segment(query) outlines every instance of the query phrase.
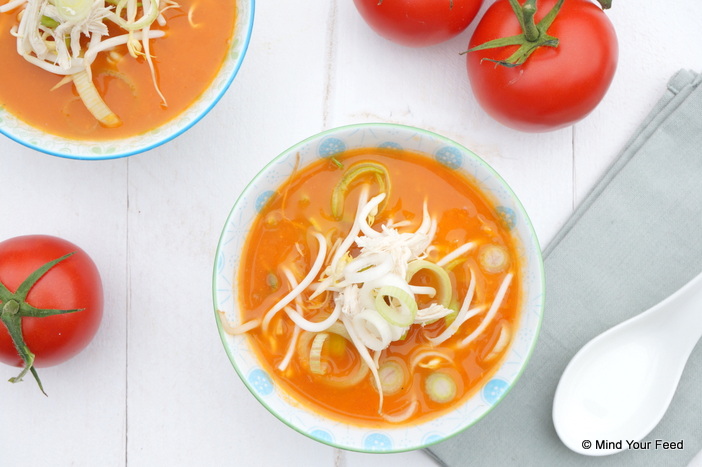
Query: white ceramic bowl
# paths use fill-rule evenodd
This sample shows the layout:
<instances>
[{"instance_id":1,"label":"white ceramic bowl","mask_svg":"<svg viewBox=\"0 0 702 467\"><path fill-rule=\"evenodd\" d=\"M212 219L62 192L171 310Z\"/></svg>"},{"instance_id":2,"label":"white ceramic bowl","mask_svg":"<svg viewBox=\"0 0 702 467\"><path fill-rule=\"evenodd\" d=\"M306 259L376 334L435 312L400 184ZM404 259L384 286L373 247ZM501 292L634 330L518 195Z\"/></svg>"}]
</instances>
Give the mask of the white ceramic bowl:
<instances>
[{"instance_id":1,"label":"white ceramic bowl","mask_svg":"<svg viewBox=\"0 0 702 467\"><path fill-rule=\"evenodd\" d=\"M367 452L398 452L422 448L439 442L471 426L488 413L504 396L517 381L525 366L535 345L542 318L544 287L543 266L539 244L528 217L517 197L498 174L480 158L454 141L422 129L390 124L360 124L333 129L308 138L284 152L267 165L249 184L237 200L225 224L217 249L213 281L213 295L216 320L224 347L235 369L252 394L273 414L292 428L322 443L348 450ZM216 310L224 311L233 324L241 323L237 305L237 269L250 225L261 207L276 188L290 176L295 164L295 157L299 154L302 167L321 157L327 157L345 149L388 145L422 153L467 176L478 183L484 192L490 194L509 224L521 247L525 293L516 336L505 360L494 376L468 401L451 412L430 421L412 426L378 430L349 425L328 419L290 402L290 396L283 393L258 360L246 336L232 336L223 331Z\"/></svg>"},{"instance_id":2,"label":"white ceramic bowl","mask_svg":"<svg viewBox=\"0 0 702 467\"><path fill-rule=\"evenodd\" d=\"M20 120L0 106L0 133L25 146L51 155L73 159L91 160L112 159L129 156L150 150L171 140L186 131L206 115L222 97L236 76L246 53L253 27L255 0L236 0L237 15L233 38L221 69L209 87L194 103L178 116L164 125L142 134L126 138L96 141L71 139L49 134L35 128Z\"/></svg>"}]
</instances>

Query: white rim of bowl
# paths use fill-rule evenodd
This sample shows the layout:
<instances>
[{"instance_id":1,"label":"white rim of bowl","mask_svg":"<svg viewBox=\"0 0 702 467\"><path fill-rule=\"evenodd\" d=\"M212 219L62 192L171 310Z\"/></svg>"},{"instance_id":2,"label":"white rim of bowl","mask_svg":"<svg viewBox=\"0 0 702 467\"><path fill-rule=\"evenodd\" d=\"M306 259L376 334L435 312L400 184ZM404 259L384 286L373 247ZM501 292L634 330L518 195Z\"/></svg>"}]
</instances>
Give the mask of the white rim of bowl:
<instances>
[{"instance_id":1,"label":"white rim of bowl","mask_svg":"<svg viewBox=\"0 0 702 467\"><path fill-rule=\"evenodd\" d=\"M81 160L106 160L122 158L146 152L167 143L176 138L191 128L206 116L219 101L228 90L241 67L251 39L254 21L255 5L255 0L249 0L250 6L243 19L237 16L235 27L240 27L241 34L235 31L235 36L241 39L226 51L229 56L233 51L238 50L238 55L231 66L231 70L227 71L228 77L220 90L210 103L195 115L190 121L156 141L140 146L139 141L141 135L129 136L125 140L136 141L129 150L107 154L95 154L90 151L90 147L108 145L112 142L120 140L76 140L53 135L47 135L58 143L62 142L66 145L79 146L81 150L74 153L68 153L50 149L31 142L23 138L0 125L0 133L12 140L28 148L50 155L68 159ZM33 128L7 111L6 116L25 128ZM198 104L202 98L202 95L183 111L183 114ZM224 71L225 62L213 80L217 80ZM175 116L172 120L165 123L166 127L172 126L179 116Z\"/></svg>"},{"instance_id":2,"label":"white rim of bowl","mask_svg":"<svg viewBox=\"0 0 702 467\"><path fill-rule=\"evenodd\" d=\"M313 135L295 144L282 152L269 162L248 182L235 201L227 217L216 248L213 275L212 289L215 320L224 349L235 371L245 386L258 402L280 421L297 432L325 445L349 451L373 454L384 454L405 452L424 449L452 438L478 423L494 409L507 395L518 382L529 363L537 343L543 321L545 290L545 275L542 251L533 224L520 200L502 177L484 160L472 151L453 140L429 130L402 124L388 123L359 123L332 128ZM282 416L259 395L238 366L227 342L229 335L224 329L220 320L218 302L218 271L217 262L220 257L227 228L239 204L249 193L258 180L273 166L301 148L315 141L321 141L328 137L338 133L371 128L389 129L426 135L431 138L461 149L493 177L507 192L522 216L529 235L527 239L535 249L536 267L538 271L539 290L534 292L538 300L538 317L532 337L519 369L503 392L478 416L461 428L439 439L424 442L411 446L406 446L384 450L371 451L359 446L351 445L316 437ZM319 416L336 425L346 425L342 422L320 415ZM392 430L386 428L374 429L368 427L368 431L382 432ZM433 419L425 423L431 423Z\"/></svg>"}]
</instances>

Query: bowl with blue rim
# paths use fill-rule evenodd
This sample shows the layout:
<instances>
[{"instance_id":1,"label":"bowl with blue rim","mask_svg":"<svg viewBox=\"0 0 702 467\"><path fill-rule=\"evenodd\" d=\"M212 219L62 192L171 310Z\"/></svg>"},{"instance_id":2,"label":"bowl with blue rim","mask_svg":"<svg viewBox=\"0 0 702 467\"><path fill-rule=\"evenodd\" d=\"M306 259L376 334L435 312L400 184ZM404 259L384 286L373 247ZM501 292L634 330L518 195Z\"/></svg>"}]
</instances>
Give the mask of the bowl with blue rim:
<instances>
[{"instance_id":1,"label":"bowl with blue rim","mask_svg":"<svg viewBox=\"0 0 702 467\"><path fill-rule=\"evenodd\" d=\"M319 133L296 144L276 157L259 172L238 197L224 225L217 248L213 273L213 301L216 321L225 351L242 382L259 402L276 417L295 430L324 444L347 450L371 453L403 452L427 447L451 437L475 424L492 410L517 383L534 349L542 321L544 288L543 265L539 243L526 211L513 191L494 169L476 154L455 141L430 131L404 125L381 123L369 123L344 126ZM348 150L373 147L407 150L432 159L463 176L489 197L519 248L522 286L518 324L509 348L496 371L456 408L427 421L395 427L364 426L340 421L320 414L287 394L267 365L261 362L247 335L231 335L225 328L242 324L238 293L238 268L251 224L276 189L296 171L322 158L329 158Z\"/></svg>"},{"instance_id":2,"label":"bowl with blue rim","mask_svg":"<svg viewBox=\"0 0 702 467\"><path fill-rule=\"evenodd\" d=\"M254 20L255 0L234 0L236 13L232 35L227 41L228 46L224 52L223 60L211 82L183 111L164 123L140 133L129 136L109 138L78 138L61 136L31 125L0 104L0 133L19 144L43 153L64 158L82 160L101 160L121 158L145 152L158 147L181 135L203 119L222 98L236 77L244 61L252 33ZM19 9L0 14L4 15L17 14ZM7 39L16 40L8 34ZM116 71L115 76L122 74ZM45 72L36 68L37 72ZM124 80L129 85L129 79Z\"/></svg>"}]
</instances>

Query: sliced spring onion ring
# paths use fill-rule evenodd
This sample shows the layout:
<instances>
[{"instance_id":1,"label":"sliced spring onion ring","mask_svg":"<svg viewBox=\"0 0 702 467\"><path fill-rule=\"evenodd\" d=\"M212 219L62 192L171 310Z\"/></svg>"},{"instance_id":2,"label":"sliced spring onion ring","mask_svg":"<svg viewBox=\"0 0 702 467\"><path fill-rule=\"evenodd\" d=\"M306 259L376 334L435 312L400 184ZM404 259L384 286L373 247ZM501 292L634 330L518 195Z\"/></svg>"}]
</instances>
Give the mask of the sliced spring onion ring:
<instances>
[{"instance_id":1,"label":"sliced spring onion ring","mask_svg":"<svg viewBox=\"0 0 702 467\"><path fill-rule=\"evenodd\" d=\"M413 324L418 310L417 304L412 294L399 287L389 285L385 285L377 289L377 294L375 300L375 308L382 317L389 323L395 326L404 327Z\"/></svg>"},{"instance_id":2,"label":"sliced spring onion ring","mask_svg":"<svg viewBox=\"0 0 702 467\"><path fill-rule=\"evenodd\" d=\"M409 262L408 264L407 273L407 282L409 283L415 274L422 270L427 270L433 273L439 282L437 301L442 306L447 307L449 306L452 298L452 290L451 281L448 272L444 269L436 264L426 260L421 259Z\"/></svg>"},{"instance_id":3,"label":"sliced spring onion ring","mask_svg":"<svg viewBox=\"0 0 702 467\"><path fill-rule=\"evenodd\" d=\"M457 396L457 385L453 377L442 371L437 371L428 376L425 381L425 390L428 396L435 402L443 404L450 402Z\"/></svg>"},{"instance_id":4,"label":"sliced spring onion ring","mask_svg":"<svg viewBox=\"0 0 702 467\"><path fill-rule=\"evenodd\" d=\"M323 346L325 342L329 336L329 334L325 332L320 333L316 334L312 342L312 347L311 345L309 364L310 362L310 371L315 374L322 375L327 374L327 367L322 365L321 357Z\"/></svg>"},{"instance_id":5,"label":"sliced spring onion ring","mask_svg":"<svg viewBox=\"0 0 702 467\"><path fill-rule=\"evenodd\" d=\"M375 300L379 289L384 286L391 286L399 288L412 295L411 289L405 280L397 274L391 273L376 280L366 282L361 286L359 294L359 300L361 305L366 308L375 308Z\"/></svg>"},{"instance_id":6,"label":"sliced spring onion ring","mask_svg":"<svg viewBox=\"0 0 702 467\"><path fill-rule=\"evenodd\" d=\"M381 383L381 388L384 394L388 396L396 394L406 387L409 376L407 370L400 361L394 360L386 360L379 365L378 371Z\"/></svg>"},{"instance_id":7,"label":"sliced spring onion ring","mask_svg":"<svg viewBox=\"0 0 702 467\"><path fill-rule=\"evenodd\" d=\"M127 31L134 31L145 28L153 23L159 15L158 0L145 0L149 6L144 8L145 14L138 20L124 20L120 15L126 1L121 1L118 3L116 11L110 16L110 20L112 21ZM133 2L129 2L128 6L133 5Z\"/></svg>"},{"instance_id":8,"label":"sliced spring onion ring","mask_svg":"<svg viewBox=\"0 0 702 467\"><path fill-rule=\"evenodd\" d=\"M492 360L504 351L508 344L511 338L511 333L509 324L503 323L500 329L500 333L497 341L495 345L488 354L483 360L488 361Z\"/></svg>"},{"instance_id":9,"label":"sliced spring onion ring","mask_svg":"<svg viewBox=\"0 0 702 467\"><path fill-rule=\"evenodd\" d=\"M388 414L384 413L380 415L387 421L391 423L400 423L406 420L412 416L416 411L419 406L419 403L417 399L411 401L405 409L398 413L392 414Z\"/></svg>"},{"instance_id":10,"label":"sliced spring onion ring","mask_svg":"<svg viewBox=\"0 0 702 467\"><path fill-rule=\"evenodd\" d=\"M344 338L349 341L351 341L351 338L346 328L342 322L337 321L337 322L330 326L327 330L327 332L336 334Z\"/></svg>"},{"instance_id":11,"label":"sliced spring onion ring","mask_svg":"<svg viewBox=\"0 0 702 467\"><path fill-rule=\"evenodd\" d=\"M363 357L359 354L356 365L346 374L337 376L329 373L320 376L317 380L325 385L338 388L345 388L355 386L366 379L370 370ZM317 333L305 332L298 339L297 350L304 358L304 360L309 366L310 362L306 359L310 357L311 342L316 338ZM346 328L342 322L337 322L328 329L325 333L332 334L336 334L344 338L353 344L353 342Z\"/></svg>"},{"instance_id":12,"label":"sliced spring onion ring","mask_svg":"<svg viewBox=\"0 0 702 467\"><path fill-rule=\"evenodd\" d=\"M384 165L373 162L360 162L350 166L332 192L331 201L332 214L334 218L339 219L343 216L344 201L347 193L352 183L358 178L366 174L374 174L379 186L381 192L389 193L390 189L390 180L387 170Z\"/></svg>"},{"instance_id":13,"label":"sliced spring onion ring","mask_svg":"<svg viewBox=\"0 0 702 467\"><path fill-rule=\"evenodd\" d=\"M493 274L502 272L509 266L509 254L507 250L504 246L493 244L485 245L480 249L478 256L481 268L485 271Z\"/></svg>"},{"instance_id":14,"label":"sliced spring onion ring","mask_svg":"<svg viewBox=\"0 0 702 467\"><path fill-rule=\"evenodd\" d=\"M108 107L98 92L88 72L84 70L72 75L74 84L77 91L87 108L100 123L111 128L121 126L121 121L117 115Z\"/></svg>"},{"instance_id":15,"label":"sliced spring onion ring","mask_svg":"<svg viewBox=\"0 0 702 467\"><path fill-rule=\"evenodd\" d=\"M392 341L403 340L406 338L409 328L410 327L390 326L391 331L392 335Z\"/></svg>"},{"instance_id":16,"label":"sliced spring onion ring","mask_svg":"<svg viewBox=\"0 0 702 467\"><path fill-rule=\"evenodd\" d=\"M366 363L359 358L358 363L350 374L341 376L334 376L330 374L325 375L319 379L323 384L336 388L345 388L354 386L367 379L370 370Z\"/></svg>"},{"instance_id":17,"label":"sliced spring onion ring","mask_svg":"<svg viewBox=\"0 0 702 467\"><path fill-rule=\"evenodd\" d=\"M92 0L54 0L54 5L56 6L58 14L66 21L78 22L84 19L88 14L91 11L93 2Z\"/></svg>"},{"instance_id":18,"label":"sliced spring onion ring","mask_svg":"<svg viewBox=\"0 0 702 467\"><path fill-rule=\"evenodd\" d=\"M390 326L386 320L373 310L369 309L365 309L354 315L351 321L354 327L356 334L362 343L368 348L372 350L379 351L387 348L392 340L392 333Z\"/></svg>"}]
</instances>

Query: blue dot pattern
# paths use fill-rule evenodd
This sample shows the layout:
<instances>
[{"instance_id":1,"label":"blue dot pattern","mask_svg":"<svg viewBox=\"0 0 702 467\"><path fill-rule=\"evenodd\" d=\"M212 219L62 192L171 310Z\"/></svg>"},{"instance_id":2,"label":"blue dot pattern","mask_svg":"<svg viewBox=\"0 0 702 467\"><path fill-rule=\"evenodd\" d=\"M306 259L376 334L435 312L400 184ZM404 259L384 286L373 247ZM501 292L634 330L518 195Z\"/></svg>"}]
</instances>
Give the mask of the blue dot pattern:
<instances>
[{"instance_id":1,"label":"blue dot pattern","mask_svg":"<svg viewBox=\"0 0 702 467\"><path fill-rule=\"evenodd\" d=\"M365 450L373 452L378 451L387 451L392 449L392 442L390 438L386 435L381 433L373 433L364 438L364 446Z\"/></svg>"},{"instance_id":2,"label":"blue dot pattern","mask_svg":"<svg viewBox=\"0 0 702 467\"><path fill-rule=\"evenodd\" d=\"M331 433L325 430L321 429L315 429L309 433L311 437L325 443L333 443L334 439L334 438Z\"/></svg>"},{"instance_id":3,"label":"blue dot pattern","mask_svg":"<svg viewBox=\"0 0 702 467\"><path fill-rule=\"evenodd\" d=\"M254 369L249 375L248 380L251 387L253 387L256 392L261 395L264 396L270 395L273 391L273 385L271 380L268 374L264 371L260 369Z\"/></svg>"},{"instance_id":4,"label":"blue dot pattern","mask_svg":"<svg viewBox=\"0 0 702 467\"><path fill-rule=\"evenodd\" d=\"M508 388L509 384L505 381L500 379L492 379L483 387L482 393L484 400L491 405L497 402Z\"/></svg>"},{"instance_id":5,"label":"blue dot pattern","mask_svg":"<svg viewBox=\"0 0 702 467\"><path fill-rule=\"evenodd\" d=\"M255 209L259 212L264 208L266 204L272 197L275 193L276 192L268 190L262 193L256 198L255 205Z\"/></svg>"},{"instance_id":6,"label":"blue dot pattern","mask_svg":"<svg viewBox=\"0 0 702 467\"><path fill-rule=\"evenodd\" d=\"M446 146L439 149L435 154L436 160L441 163L447 167L452 169L456 169L460 168L463 164L463 155L461 151L455 147L450 146Z\"/></svg>"},{"instance_id":7,"label":"blue dot pattern","mask_svg":"<svg viewBox=\"0 0 702 467\"><path fill-rule=\"evenodd\" d=\"M403 146L395 142L390 141L382 143L377 147L381 148L385 148L401 150Z\"/></svg>"},{"instance_id":8,"label":"blue dot pattern","mask_svg":"<svg viewBox=\"0 0 702 467\"><path fill-rule=\"evenodd\" d=\"M321 157L329 157L344 151L346 149L346 145L341 139L330 137L322 141L319 147L318 152Z\"/></svg>"},{"instance_id":9,"label":"blue dot pattern","mask_svg":"<svg viewBox=\"0 0 702 467\"><path fill-rule=\"evenodd\" d=\"M512 208L504 206L498 206L496 209L498 214L502 220L505 226L509 229L513 229L516 223L516 213Z\"/></svg>"}]
</instances>

